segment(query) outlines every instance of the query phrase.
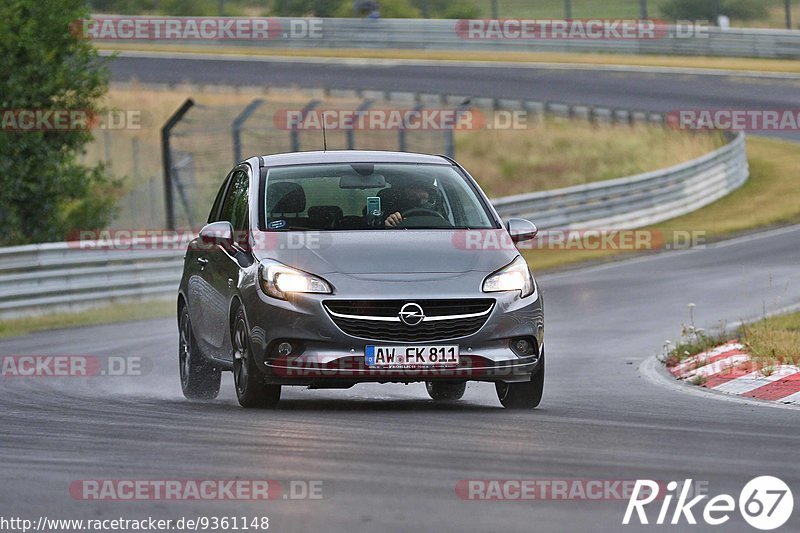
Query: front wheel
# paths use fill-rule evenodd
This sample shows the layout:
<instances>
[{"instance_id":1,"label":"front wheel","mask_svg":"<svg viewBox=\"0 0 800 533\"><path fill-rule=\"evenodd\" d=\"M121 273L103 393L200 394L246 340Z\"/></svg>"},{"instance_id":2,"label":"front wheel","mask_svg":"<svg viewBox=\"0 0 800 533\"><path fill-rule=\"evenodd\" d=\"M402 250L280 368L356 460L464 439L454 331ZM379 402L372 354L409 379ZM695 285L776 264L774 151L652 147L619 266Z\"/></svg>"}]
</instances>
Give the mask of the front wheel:
<instances>
[{"instance_id":1,"label":"front wheel","mask_svg":"<svg viewBox=\"0 0 800 533\"><path fill-rule=\"evenodd\" d=\"M232 337L234 353L233 372L237 398L241 406L247 408L256 407L267 408L276 406L280 400L281 390L281 385L272 385L264 383L264 376L256 366L250 345L244 309L240 307L237 312L232 333Z\"/></svg>"},{"instance_id":2,"label":"front wheel","mask_svg":"<svg viewBox=\"0 0 800 533\"><path fill-rule=\"evenodd\" d=\"M221 371L213 366L211 362L203 358L196 344L192 329L188 308L184 305L181 310L179 321L179 368L182 391L185 398L192 400L208 400L216 398L220 389Z\"/></svg>"},{"instance_id":3,"label":"front wheel","mask_svg":"<svg viewBox=\"0 0 800 533\"><path fill-rule=\"evenodd\" d=\"M466 382L434 382L428 381L426 384L426 388L429 395L434 401L453 401L461 399L465 392L466 386Z\"/></svg>"},{"instance_id":4,"label":"front wheel","mask_svg":"<svg viewBox=\"0 0 800 533\"><path fill-rule=\"evenodd\" d=\"M504 407L510 409L532 409L536 407L540 404L543 394L545 369L544 364L543 358L536 374L532 377L530 381L519 383L514 383L496 382L496 391L499 400Z\"/></svg>"}]
</instances>

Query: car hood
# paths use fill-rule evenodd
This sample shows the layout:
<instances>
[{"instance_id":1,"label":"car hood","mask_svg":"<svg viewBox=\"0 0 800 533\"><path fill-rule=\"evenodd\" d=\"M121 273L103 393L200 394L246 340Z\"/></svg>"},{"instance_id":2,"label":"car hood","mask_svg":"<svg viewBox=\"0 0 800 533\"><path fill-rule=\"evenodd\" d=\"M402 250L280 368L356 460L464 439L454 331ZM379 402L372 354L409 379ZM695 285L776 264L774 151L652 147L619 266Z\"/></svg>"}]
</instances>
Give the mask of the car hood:
<instances>
[{"instance_id":1,"label":"car hood","mask_svg":"<svg viewBox=\"0 0 800 533\"><path fill-rule=\"evenodd\" d=\"M353 275L365 275L365 279L374 279L386 275L419 274L448 274L471 271L490 273L506 265L519 254L502 228L489 230L390 230L307 232L261 232L256 241L255 252L259 259L272 259L307 272L319 274L335 273Z\"/></svg>"}]
</instances>

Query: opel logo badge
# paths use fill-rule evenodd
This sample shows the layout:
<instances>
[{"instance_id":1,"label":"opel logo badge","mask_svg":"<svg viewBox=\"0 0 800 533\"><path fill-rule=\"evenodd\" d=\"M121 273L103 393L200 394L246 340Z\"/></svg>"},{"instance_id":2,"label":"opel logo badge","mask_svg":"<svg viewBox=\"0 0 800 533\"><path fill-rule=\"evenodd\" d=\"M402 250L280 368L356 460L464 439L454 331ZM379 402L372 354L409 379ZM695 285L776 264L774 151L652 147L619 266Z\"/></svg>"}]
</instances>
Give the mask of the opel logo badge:
<instances>
[{"instance_id":1,"label":"opel logo badge","mask_svg":"<svg viewBox=\"0 0 800 533\"><path fill-rule=\"evenodd\" d=\"M412 302L403 305L398 315L401 321L408 326L415 326L421 323L425 317L423 310L418 304Z\"/></svg>"}]
</instances>

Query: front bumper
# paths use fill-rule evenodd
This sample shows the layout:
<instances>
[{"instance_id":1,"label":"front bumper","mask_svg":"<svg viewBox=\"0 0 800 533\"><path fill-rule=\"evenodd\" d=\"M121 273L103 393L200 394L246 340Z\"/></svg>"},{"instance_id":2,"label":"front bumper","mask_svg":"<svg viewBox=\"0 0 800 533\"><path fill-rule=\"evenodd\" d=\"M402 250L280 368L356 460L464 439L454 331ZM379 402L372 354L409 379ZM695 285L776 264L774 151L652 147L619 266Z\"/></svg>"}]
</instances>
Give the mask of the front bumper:
<instances>
[{"instance_id":1,"label":"front bumper","mask_svg":"<svg viewBox=\"0 0 800 533\"><path fill-rule=\"evenodd\" d=\"M436 291L417 290L412 295L402 289L402 285L383 282L378 289L365 284L360 292L348 291L347 295L321 295L309 294L295 295L288 301L273 299L257 289L251 293L251 299L244 302L249 324L251 343L257 365L263 372L268 383L294 385L325 386L346 386L361 382L405 382L445 380L499 381L512 382L527 381L540 367L544 341L544 315L541 294L521 299L516 292L490 294L447 290L448 284L439 284ZM348 335L337 326L323 305L323 301L339 299L430 299L431 293L446 299L494 298L495 304L482 327L471 335L447 339L416 342L391 342L380 339L367 339ZM454 368L424 368L378 369L365 365L365 347L371 344L406 346L418 344L459 344L461 364ZM511 340L520 337L533 338L534 353L521 358L510 349ZM288 356L278 356L276 346L283 341L289 341L296 349Z\"/></svg>"}]
</instances>

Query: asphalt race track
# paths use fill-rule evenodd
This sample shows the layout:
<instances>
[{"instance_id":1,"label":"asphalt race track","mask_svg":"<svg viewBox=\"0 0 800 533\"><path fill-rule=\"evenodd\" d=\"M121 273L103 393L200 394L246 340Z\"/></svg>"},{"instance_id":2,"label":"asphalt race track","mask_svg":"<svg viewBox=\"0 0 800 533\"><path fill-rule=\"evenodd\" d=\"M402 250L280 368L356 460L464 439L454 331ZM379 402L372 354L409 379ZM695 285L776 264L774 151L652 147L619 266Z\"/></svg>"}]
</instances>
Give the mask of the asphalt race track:
<instances>
[{"instance_id":1,"label":"asphalt race track","mask_svg":"<svg viewBox=\"0 0 800 533\"><path fill-rule=\"evenodd\" d=\"M800 302L800 225L687 251L673 251L617 263L539 277L547 307L547 377L543 406L527 413L502 410L491 384L469 384L464 400L448 405L429 401L423 385L359 385L346 391L286 389L279 409L271 411L242 410L235 401L231 374L224 374L221 398L205 404L184 401L178 381L176 320L170 319L52 331L0 342L0 354L125 356L145 359L147 372L143 376L76 378L0 378L0 453L5 483L0 488L1 507L25 518L165 518L209 516L268 516L273 531L633 531L653 528L621 525L626 501L464 501L454 491L459 480L509 479L658 480L700 480L712 495L727 493L737 498L746 481L761 475L777 475L797 491L799 487L800 410L698 396L656 384L643 372L666 339L676 338L693 302L699 326L713 327L719 319L734 322ZM159 58L118 57L110 64L114 81L180 82L425 91L591 104L660 111L682 108L800 108L800 81L721 76L599 72L542 68L339 65L330 60L320 63L179 60ZM323 480L323 500L244 501L84 501L70 496L70 483L88 479L228 479ZM681 525L674 530L754 531L736 512L722 528ZM798 511L782 530L800 531Z\"/></svg>"},{"instance_id":2,"label":"asphalt race track","mask_svg":"<svg viewBox=\"0 0 800 533\"><path fill-rule=\"evenodd\" d=\"M795 109L800 107L800 80L693 74L658 74L632 71L622 72L595 71L582 68L548 68L532 66L457 66L422 64L351 63L343 64L331 59L294 61L195 59L164 57L123 57L113 59L110 65L113 81L127 81L131 79L152 83L175 83L220 84L237 86L322 87L341 89L413 91L489 97L521 99L604 106L655 112L667 112L678 109ZM800 140L800 132L777 132L778 136Z\"/></svg>"},{"instance_id":3,"label":"asphalt race track","mask_svg":"<svg viewBox=\"0 0 800 533\"><path fill-rule=\"evenodd\" d=\"M800 225L688 251L675 251L603 266L540 277L547 305L548 372L543 406L527 413L502 410L490 384L470 384L464 400L447 406L429 401L422 385L359 385L347 391L288 389L277 411L242 410L235 401L230 373L224 376L222 397L212 403L190 403L181 399L177 368L177 329L173 319L47 332L0 342L1 354L67 354L144 356L154 364L146 376L78 378L8 378L0 381L2 454L5 484L0 489L0 501L19 516L71 518L173 518L202 515L269 516L274 531L633 531L647 528L621 525L624 501L463 501L454 490L459 479L491 479L702 480L711 494L738 494L747 481L759 475L777 475L792 487L800 486L798 410L729 402L687 394L654 384L640 373L640 365L658 351L664 339L674 338L691 302L696 304L698 323L711 326L719 319L736 321L800 301ZM83 479L233 479L324 480L324 500L249 502L80 501L70 497L69 483ZM736 513L724 527L680 526L677 530L753 531ZM797 511L784 530L800 530Z\"/></svg>"}]
</instances>

